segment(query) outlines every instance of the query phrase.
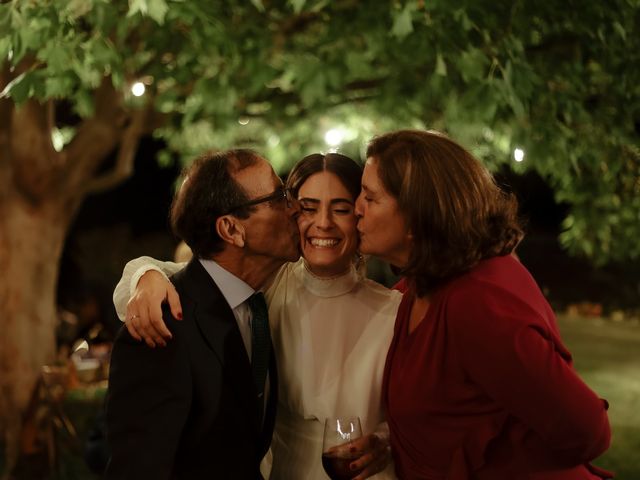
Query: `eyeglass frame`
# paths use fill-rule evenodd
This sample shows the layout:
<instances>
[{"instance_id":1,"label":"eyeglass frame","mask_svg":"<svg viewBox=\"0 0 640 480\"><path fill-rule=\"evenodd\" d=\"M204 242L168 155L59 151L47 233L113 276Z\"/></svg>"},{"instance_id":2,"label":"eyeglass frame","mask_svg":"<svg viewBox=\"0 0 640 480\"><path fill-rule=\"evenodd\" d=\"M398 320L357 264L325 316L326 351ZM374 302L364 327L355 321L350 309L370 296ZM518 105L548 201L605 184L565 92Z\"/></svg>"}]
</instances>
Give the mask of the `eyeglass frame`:
<instances>
[{"instance_id":1,"label":"eyeglass frame","mask_svg":"<svg viewBox=\"0 0 640 480\"><path fill-rule=\"evenodd\" d=\"M291 190L283 185L277 188L274 192L235 206L229 209L226 214L231 214L236 211L245 208L253 207L262 203L283 199L286 203L287 207L292 207L295 199L292 197Z\"/></svg>"}]
</instances>

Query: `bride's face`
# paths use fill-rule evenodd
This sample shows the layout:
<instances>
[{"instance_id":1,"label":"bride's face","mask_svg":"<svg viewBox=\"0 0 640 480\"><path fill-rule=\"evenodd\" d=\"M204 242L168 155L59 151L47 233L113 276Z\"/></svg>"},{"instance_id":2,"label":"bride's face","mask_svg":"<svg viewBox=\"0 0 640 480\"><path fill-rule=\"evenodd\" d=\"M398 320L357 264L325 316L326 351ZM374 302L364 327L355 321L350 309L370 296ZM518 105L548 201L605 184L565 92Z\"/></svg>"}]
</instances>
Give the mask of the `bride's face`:
<instances>
[{"instance_id":1,"label":"bride's face","mask_svg":"<svg viewBox=\"0 0 640 480\"><path fill-rule=\"evenodd\" d=\"M312 175L303 183L298 192L298 198L302 212L298 218L298 225L300 232L302 253L313 273L319 276L328 277L340 274L348 270L356 254L358 239L356 227L357 220L354 211L354 199L347 189L336 175L330 172L324 171Z\"/></svg>"}]
</instances>

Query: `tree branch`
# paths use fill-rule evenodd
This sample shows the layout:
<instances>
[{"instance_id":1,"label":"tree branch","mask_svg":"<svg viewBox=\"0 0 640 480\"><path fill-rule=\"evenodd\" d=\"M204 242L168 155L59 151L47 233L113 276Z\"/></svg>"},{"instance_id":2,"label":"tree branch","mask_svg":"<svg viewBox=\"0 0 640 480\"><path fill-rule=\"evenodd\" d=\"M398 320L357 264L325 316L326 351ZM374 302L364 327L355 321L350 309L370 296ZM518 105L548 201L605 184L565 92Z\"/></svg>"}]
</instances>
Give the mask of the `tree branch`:
<instances>
[{"instance_id":1,"label":"tree branch","mask_svg":"<svg viewBox=\"0 0 640 480\"><path fill-rule=\"evenodd\" d=\"M95 172L109 154L117 147L128 119L128 114L122 104L122 95L114 89L109 78L105 78L94 94L95 104L95 113L93 117L85 119L79 126L73 139L64 150L67 160L65 168L66 185L64 190L72 192L83 190L83 186L92 178Z\"/></svg>"},{"instance_id":2,"label":"tree branch","mask_svg":"<svg viewBox=\"0 0 640 480\"><path fill-rule=\"evenodd\" d=\"M144 132L144 128L148 114L147 109L133 111L130 123L124 132L121 140L115 164L112 170L90 181L85 188L85 193L91 193L102 192L111 188L127 178L132 174L133 170L135 155L141 137Z\"/></svg>"},{"instance_id":3,"label":"tree branch","mask_svg":"<svg viewBox=\"0 0 640 480\"><path fill-rule=\"evenodd\" d=\"M19 107L13 109L11 117L11 126L9 134L9 160L13 169L13 180L16 186L28 201L35 205L45 201L52 191L56 191L58 186L61 182L61 174L63 170L63 158L53 147L49 122L49 110L47 104L42 104L31 98Z\"/></svg>"},{"instance_id":4,"label":"tree branch","mask_svg":"<svg viewBox=\"0 0 640 480\"><path fill-rule=\"evenodd\" d=\"M66 170L67 182L66 189L82 195L92 192L103 191L114 186L132 174L135 155L140 138L158 127L164 119L164 115L155 113L153 109L153 98L149 96L145 107L135 110L129 110L123 104L122 93L114 89L110 79L106 78L95 94L95 115L81 123L76 135L66 150L69 160ZM118 148L115 165L112 170L94 179L97 171L107 157Z\"/></svg>"}]
</instances>

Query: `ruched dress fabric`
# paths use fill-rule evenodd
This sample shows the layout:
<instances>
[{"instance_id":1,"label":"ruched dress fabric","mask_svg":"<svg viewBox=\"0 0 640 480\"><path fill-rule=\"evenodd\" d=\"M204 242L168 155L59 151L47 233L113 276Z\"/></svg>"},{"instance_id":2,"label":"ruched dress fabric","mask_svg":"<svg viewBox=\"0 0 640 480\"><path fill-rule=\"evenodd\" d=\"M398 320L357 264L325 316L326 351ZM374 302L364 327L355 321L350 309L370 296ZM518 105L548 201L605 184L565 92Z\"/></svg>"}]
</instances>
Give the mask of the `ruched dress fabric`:
<instances>
[{"instance_id":1,"label":"ruched dress fabric","mask_svg":"<svg viewBox=\"0 0 640 480\"><path fill-rule=\"evenodd\" d=\"M324 418L339 415L356 415L361 418L363 434L374 432L384 420L381 398L382 381L385 359L392 336L394 323L401 295L365 278L353 268L344 275L327 279L312 275L303 259L282 268L266 293L273 341L279 373L279 402L275 429L270 453L263 462L262 469L266 479L270 470L271 480L327 480L321 462ZM371 478L383 480L396 478L392 463L386 470Z\"/></svg>"},{"instance_id":2,"label":"ruched dress fabric","mask_svg":"<svg viewBox=\"0 0 640 480\"><path fill-rule=\"evenodd\" d=\"M610 428L606 411L608 405L586 386L573 370L571 355L562 343L554 314L527 270L512 256L504 256L483 261L469 272L446 284L432 295L426 317L409 333L409 318L414 295L410 289L406 291L398 313L394 336L386 364L383 390L397 475L404 480L579 480L609 478L609 474L588 463L609 447Z\"/></svg>"}]
</instances>

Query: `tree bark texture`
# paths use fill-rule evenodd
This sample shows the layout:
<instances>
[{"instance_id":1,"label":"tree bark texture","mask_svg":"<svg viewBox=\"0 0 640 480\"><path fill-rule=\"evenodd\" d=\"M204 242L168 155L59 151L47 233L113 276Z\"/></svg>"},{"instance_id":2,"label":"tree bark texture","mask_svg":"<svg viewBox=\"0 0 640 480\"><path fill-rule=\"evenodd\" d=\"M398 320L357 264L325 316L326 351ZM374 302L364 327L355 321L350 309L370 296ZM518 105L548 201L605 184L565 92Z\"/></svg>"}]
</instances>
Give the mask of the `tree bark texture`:
<instances>
[{"instance_id":1,"label":"tree bark texture","mask_svg":"<svg viewBox=\"0 0 640 480\"><path fill-rule=\"evenodd\" d=\"M67 231L83 199L92 190L92 183L97 182L99 186L114 184L130 175L135 154L145 121L145 111L130 113L121 107L121 96L107 83L96 92L96 115L79 125L74 139L62 152L55 152L51 139L52 127L51 104L39 104L31 100L18 108L5 98L0 101L0 176L0 438L4 437L7 479L17 460L23 416L30 401L43 366L55 360L55 331L57 322L56 291L60 259ZM108 178L105 182L96 173L107 156L113 152L118 152L115 170L104 173Z\"/></svg>"},{"instance_id":2,"label":"tree bark texture","mask_svg":"<svg viewBox=\"0 0 640 480\"><path fill-rule=\"evenodd\" d=\"M68 219L62 219L59 204L53 202L35 208L20 198L12 198L3 205L3 214L0 218L0 267L3 273L0 283L0 383L0 417L5 429L6 460L9 467L17 460L20 435L24 412L29 402L42 367L54 359L56 318L55 296L59 261L65 236Z\"/></svg>"}]
</instances>

